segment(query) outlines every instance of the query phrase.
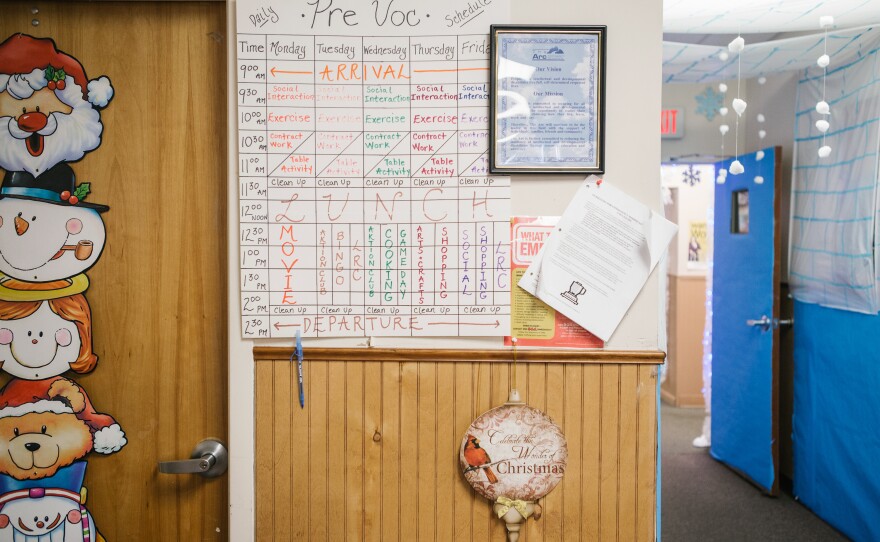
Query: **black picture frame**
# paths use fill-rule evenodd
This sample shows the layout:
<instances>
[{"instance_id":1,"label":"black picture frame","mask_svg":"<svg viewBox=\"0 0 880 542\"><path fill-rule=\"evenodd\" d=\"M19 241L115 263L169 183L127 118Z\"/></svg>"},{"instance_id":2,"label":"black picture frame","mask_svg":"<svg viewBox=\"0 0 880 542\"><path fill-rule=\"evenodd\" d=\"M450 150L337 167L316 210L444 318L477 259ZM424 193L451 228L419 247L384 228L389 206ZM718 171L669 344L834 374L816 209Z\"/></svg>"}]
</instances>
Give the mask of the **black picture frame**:
<instances>
[{"instance_id":1,"label":"black picture frame","mask_svg":"<svg viewBox=\"0 0 880 542\"><path fill-rule=\"evenodd\" d=\"M491 58L490 69L489 170L492 174L549 173L572 174L600 174L605 172L605 115L607 36L607 27L603 25L490 25ZM588 70L584 80L589 89L582 104L574 102L559 104L560 119L568 121L554 127L552 121L552 99L539 102L540 108L534 108L528 98L519 94L513 98L518 107L499 112L500 92L510 92L510 86L526 87L533 74L557 68L552 63L563 63L567 66L580 59L574 68ZM504 57L511 45L530 36L536 41L525 46L535 46L530 65ZM576 77L567 81L537 83L545 90L529 91L542 97L556 98L559 92L575 88ZM505 119L521 117L519 124L531 124L534 110L539 110L547 122L536 124L544 129L508 134L511 123ZM572 43L581 45L592 53L582 56L577 54L569 60L567 51ZM555 140L554 133L547 133L551 129L564 133L570 138L569 145L563 145L563 135ZM577 155L577 135L583 136L583 156ZM509 114L524 104L529 106L525 115ZM519 147L522 152L541 155L527 154L518 159L512 147ZM550 158L544 158L547 148L556 152ZM577 129L582 120L584 125L583 133L579 135ZM522 75L530 69L529 78L523 79ZM507 84L502 80L519 80ZM551 55L561 55L557 58L546 58ZM581 105L585 110L580 114Z\"/></svg>"}]
</instances>

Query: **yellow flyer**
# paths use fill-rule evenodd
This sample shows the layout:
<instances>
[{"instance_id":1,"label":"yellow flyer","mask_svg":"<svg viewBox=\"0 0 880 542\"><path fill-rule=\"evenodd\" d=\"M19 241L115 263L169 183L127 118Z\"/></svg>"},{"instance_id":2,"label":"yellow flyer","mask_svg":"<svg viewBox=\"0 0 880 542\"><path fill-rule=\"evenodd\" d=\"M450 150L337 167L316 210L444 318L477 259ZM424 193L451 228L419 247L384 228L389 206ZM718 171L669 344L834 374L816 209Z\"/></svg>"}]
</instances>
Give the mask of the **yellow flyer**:
<instances>
[{"instance_id":1,"label":"yellow flyer","mask_svg":"<svg viewBox=\"0 0 880 542\"><path fill-rule=\"evenodd\" d=\"M516 337L518 346L533 346L579 348L604 348L603 341L568 318L516 285L538 254L560 217L536 217L516 216L511 218L512 285L511 300L511 325L510 336L505 336L505 345L512 345L511 338Z\"/></svg>"}]
</instances>

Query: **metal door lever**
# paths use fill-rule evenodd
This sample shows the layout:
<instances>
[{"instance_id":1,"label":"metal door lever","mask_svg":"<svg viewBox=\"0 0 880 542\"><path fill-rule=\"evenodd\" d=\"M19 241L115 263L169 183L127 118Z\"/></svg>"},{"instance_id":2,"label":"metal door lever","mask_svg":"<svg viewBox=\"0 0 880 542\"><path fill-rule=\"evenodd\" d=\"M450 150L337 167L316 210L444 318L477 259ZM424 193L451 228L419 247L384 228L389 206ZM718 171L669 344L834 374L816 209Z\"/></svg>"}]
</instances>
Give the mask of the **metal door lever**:
<instances>
[{"instance_id":1,"label":"metal door lever","mask_svg":"<svg viewBox=\"0 0 880 542\"><path fill-rule=\"evenodd\" d=\"M746 321L747 326L760 327L765 331L771 328L777 328L780 326L789 326L793 325L793 319L782 319L770 318L765 315L762 315L761 319L757 320L750 319Z\"/></svg>"},{"instance_id":2,"label":"metal door lever","mask_svg":"<svg viewBox=\"0 0 880 542\"><path fill-rule=\"evenodd\" d=\"M216 463L215 457L209 453L200 458L187 460L160 462L159 467L160 472L170 474L200 474L209 471L212 466Z\"/></svg>"},{"instance_id":3,"label":"metal door lever","mask_svg":"<svg viewBox=\"0 0 880 542\"><path fill-rule=\"evenodd\" d=\"M216 477L225 473L228 466L228 452L224 444L216 439L206 439L197 444L192 454L191 459L159 462L159 472L169 474L199 474L205 477Z\"/></svg>"},{"instance_id":4,"label":"metal door lever","mask_svg":"<svg viewBox=\"0 0 880 542\"><path fill-rule=\"evenodd\" d=\"M757 320L750 319L746 321L747 326L760 327L764 330L768 330L771 326L773 324L773 320L766 316L767 315L762 315L761 319Z\"/></svg>"}]
</instances>

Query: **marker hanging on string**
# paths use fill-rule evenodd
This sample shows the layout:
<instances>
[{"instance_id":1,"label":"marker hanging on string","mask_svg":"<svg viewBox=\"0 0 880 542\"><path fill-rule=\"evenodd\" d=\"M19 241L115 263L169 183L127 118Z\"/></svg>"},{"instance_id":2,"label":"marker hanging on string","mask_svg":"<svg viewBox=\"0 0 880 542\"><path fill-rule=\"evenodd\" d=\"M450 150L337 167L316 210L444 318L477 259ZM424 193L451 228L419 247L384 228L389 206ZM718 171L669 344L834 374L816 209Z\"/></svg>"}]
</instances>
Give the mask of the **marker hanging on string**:
<instances>
[{"instance_id":1,"label":"marker hanging on string","mask_svg":"<svg viewBox=\"0 0 880 542\"><path fill-rule=\"evenodd\" d=\"M299 401L301 408L304 408L304 394L303 371L303 353L300 330L296 330L296 345L295 350L291 357L290 361L292 362L295 355L297 359L297 373L298 385Z\"/></svg>"}]
</instances>

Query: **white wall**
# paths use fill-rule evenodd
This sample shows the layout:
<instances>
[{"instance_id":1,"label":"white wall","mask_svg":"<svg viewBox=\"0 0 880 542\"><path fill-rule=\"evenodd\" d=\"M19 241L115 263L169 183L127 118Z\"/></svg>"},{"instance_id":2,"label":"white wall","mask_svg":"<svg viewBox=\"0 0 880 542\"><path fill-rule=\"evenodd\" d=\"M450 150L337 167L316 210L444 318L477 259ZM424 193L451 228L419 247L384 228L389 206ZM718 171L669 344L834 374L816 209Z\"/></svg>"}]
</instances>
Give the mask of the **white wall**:
<instances>
[{"instance_id":1,"label":"white wall","mask_svg":"<svg viewBox=\"0 0 880 542\"><path fill-rule=\"evenodd\" d=\"M548 24L603 24L608 26L608 55L606 117L606 181L612 183L657 211L662 212L659 183L660 142L657 136L657 124L661 105L660 90L662 55L662 4L661 0L609 2L566 0L552 2L553 9L547 9L547 3L515 0L512 21L517 23ZM581 179L543 176L518 176L513 179L512 206L513 214L546 215L561 215ZM658 347L658 316L659 290L655 272L606 346L610 349L653 349Z\"/></svg>"},{"instance_id":2,"label":"white wall","mask_svg":"<svg viewBox=\"0 0 880 542\"><path fill-rule=\"evenodd\" d=\"M660 144L657 127L661 103L662 23L662 0L602 2L595 0L556 0L551 3L528 0L511 0L512 15L509 21L494 21L498 23L608 25L606 125L606 180L660 212ZM231 136L228 151L229 164L228 207L229 270L228 312L230 391L230 539L240 541L253 540L254 526L253 436L254 369L251 351L254 343L240 340L238 244L238 189L235 141ZM660 292L658 274L656 270L606 347L610 349L657 349L659 344ZM515 176L512 185L512 210L514 214L561 215L582 179L578 177ZM228 133L236 135L234 90L236 83L234 75L235 53L234 0L227 0L228 83L230 91ZM502 348L501 338L444 341L444 345L465 348ZM383 338L372 342L373 346L413 346L437 347L437 340ZM330 339L319 341L322 346L353 346L367 344L363 339ZM259 344L290 345L290 341L274 340Z\"/></svg>"},{"instance_id":3,"label":"white wall","mask_svg":"<svg viewBox=\"0 0 880 542\"><path fill-rule=\"evenodd\" d=\"M794 141L795 103L797 88L797 73L790 73L767 77L766 82L761 86L756 78L747 81L749 124L746 134L745 147L749 152L777 145L782 147L782 161L781 174L779 180L780 207L779 225L781 229L781 276L783 281L787 281L788 273L788 259L792 166ZM759 126L755 119L758 113L765 115L765 122ZM758 130L763 128L767 134L763 140L758 137Z\"/></svg>"},{"instance_id":4,"label":"white wall","mask_svg":"<svg viewBox=\"0 0 880 542\"><path fill-rule=\"evenodd\" d=\"M715 168L710 164L663 164L662 169L662 184L670 190L671 202L665 206L667 219L679 225L679 230L670 245L668 257L668 274L675 276L705 277L708 270L706 261L711 260L713 246L711 235L702 245L701 250L707 258L702 265L688 262L688 246L690 242L690 223L704 223L708 226L708 211L714 204ZM684 173L691 168L698 175L701 181L693 185L682 182Z\"/></svg>"},{"instance_id":5,"label":"white wall","mask_svg":"<svg viewBox=\"0 0 880 542\"><path fill-rule=\"evenodd\" d=\"M724 139L725 148L724 153L731 156L734 152L735 146L734 136L736 115L729 104L736 96L736 80L724 82L729 86L723 104L730 110L726 116L717 115L710 121L702 114L697 113L698 103L696 99L707 87L718 91L718 83L694 84L663 84L662 89L662 105L664 109L673 108L680 108L685 110L684 135L683 139L662 139L662 158L664 162L685 156L699 155L709 157L718 157L721 153L721 134L718 128L723 124L728 124L730 129ZM740 128L740 149L742 150L744 139L743 125L741 121ZM747 87L744 83L741 87L743 99L747 100Z\"/></svg>"},{"instance_id":6,"label":"white wall","mask_svg":"<svg viewBox=\"0 0 880 542\"><path fill-rule=\"evenodd\" d=\"M748 153L777 145L782 147L782 165L780 183L781 210L779 220L782 236L782 280L787 280L788 266L789 215L793 149L795 100L797 88L797 75L793 72L783 74L767 76L765 83L760 85L757 78L741 81L741 96L749 104L739 123L739 153ZM735 114L730 104L736 96L736 80L725 82L729 87L723 104L730 109L726 117L717 116L711 121L696 113L697 104L695 97L708 87L718 88L717 83L707 84L663 84L663 108L682 107L686 109L685 122L685 138L678 140L662 140L662 161L667 162L672 158L696 154L716 157L721 154L721 137L719 126L726 123L731 127L725 139L724 155L731 157L734 153ZM762 113L765 118L764 123L757 123L757 113ZM761 139L758 132L762 129L766 131L765 139Z\"/></svg>"}]
</instances>

